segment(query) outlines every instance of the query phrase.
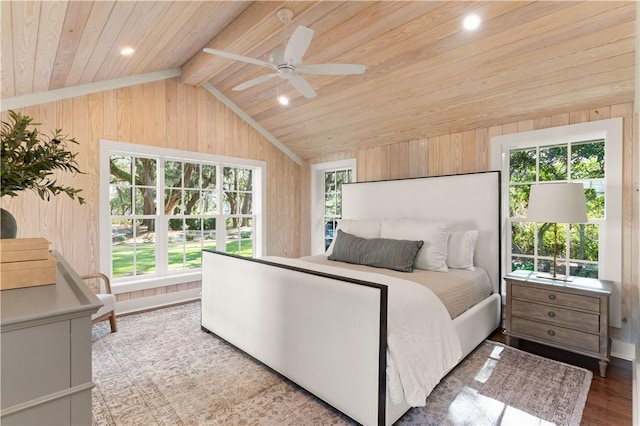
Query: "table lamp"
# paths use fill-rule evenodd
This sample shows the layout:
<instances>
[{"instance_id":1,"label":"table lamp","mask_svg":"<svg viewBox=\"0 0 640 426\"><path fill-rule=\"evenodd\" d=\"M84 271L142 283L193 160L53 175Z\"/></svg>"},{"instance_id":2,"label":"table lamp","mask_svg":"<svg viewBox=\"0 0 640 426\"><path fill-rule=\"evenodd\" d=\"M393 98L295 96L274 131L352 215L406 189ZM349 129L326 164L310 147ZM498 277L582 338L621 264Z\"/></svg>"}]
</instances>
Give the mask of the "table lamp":
<instances>
[{"instance_id":1,"label":"table lamp","mask_svg":"<svg viewBox=\"0 0 640 426\"><path fill-rule=\"evenodd\" d=\"M569 275L569 268L567 264L565 276L558 275L556 270L557 266L557 254L558 250L557 229L557 223L583 223L587 222L586 204L584 193L584 187L582 183L566 182L568 183L553 183L533 185L531 188L528 206L528 212L527 219L532 222L536 222L553 223L554 228L554 247L553 266L551 274L538 274L538 277L549 278L556 280L571 281L572 279Z\"/></svg>"}]
</instances>

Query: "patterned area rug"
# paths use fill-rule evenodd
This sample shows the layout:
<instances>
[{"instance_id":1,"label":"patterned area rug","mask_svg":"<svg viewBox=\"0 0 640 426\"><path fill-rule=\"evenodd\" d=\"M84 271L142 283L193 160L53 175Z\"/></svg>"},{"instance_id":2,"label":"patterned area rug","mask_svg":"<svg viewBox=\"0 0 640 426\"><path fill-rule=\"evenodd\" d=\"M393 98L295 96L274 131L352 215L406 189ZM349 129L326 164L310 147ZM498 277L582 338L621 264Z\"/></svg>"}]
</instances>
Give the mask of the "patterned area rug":
<instances>
[{"instance_id":1,"label":"patterned area rug","mask_svg":"<svg viewBox=\"0 0 640 426\"><path fill-rule=\"evenodd\" d=\"M93 326L93 374L96 385L93 391L93 425L330 425L353 424L351 420L229 344L200 330L200 303L193 303L118 319L118 333L109 333L108 321ZM550 360L486 340L441 382L428 398L426 407L412 408L396 424L403 425L579 425L592 377L591 371Z\"/></svg>"}]
</instances>

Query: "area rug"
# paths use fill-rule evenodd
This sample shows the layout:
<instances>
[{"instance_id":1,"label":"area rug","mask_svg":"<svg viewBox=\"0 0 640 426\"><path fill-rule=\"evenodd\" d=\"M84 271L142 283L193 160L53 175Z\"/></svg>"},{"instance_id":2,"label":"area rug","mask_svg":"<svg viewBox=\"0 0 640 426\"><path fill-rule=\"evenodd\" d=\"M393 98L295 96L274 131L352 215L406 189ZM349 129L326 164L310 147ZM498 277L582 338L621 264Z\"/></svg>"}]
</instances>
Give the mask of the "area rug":
<instances>
[{"instance_id":1,"label":"area rug","mask_svg":"<svg viewBox=\"0 0 640 426\"><path fill-rule=\"evenodd\" d=\"M310 394L224 341L200 330L200 302L119 318L118 333L110 333L107 321L93 326L93 375L96 386L93 391L93 425L333 425L354 424L351 420ZM429 396L425 407L413 408L398 421L397 425L579 425L592 377L590 371L537 356L490 341L485 341L444 379Z\"/></svg>"}]
</instances>

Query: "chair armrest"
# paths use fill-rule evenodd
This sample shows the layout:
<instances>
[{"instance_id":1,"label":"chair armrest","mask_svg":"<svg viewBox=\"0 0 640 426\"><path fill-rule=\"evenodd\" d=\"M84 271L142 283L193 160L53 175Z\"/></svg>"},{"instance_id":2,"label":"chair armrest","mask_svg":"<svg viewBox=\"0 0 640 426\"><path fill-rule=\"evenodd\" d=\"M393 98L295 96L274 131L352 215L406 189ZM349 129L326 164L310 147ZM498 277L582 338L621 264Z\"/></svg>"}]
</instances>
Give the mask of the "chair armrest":
<instances>
[{"instance_id":1,"label":"chair armrest","mask_svg":"<svg viewBox=\"0 0 640 426\"><path fill-rule=\"evenodd\" d=\"M89 274L81 276L83 280L96 278L98 279L102 279L105 287L106 293L111 294L112 294L109 277L102 273L92 273L94 274Z\"/></svg>"}]
</instances>

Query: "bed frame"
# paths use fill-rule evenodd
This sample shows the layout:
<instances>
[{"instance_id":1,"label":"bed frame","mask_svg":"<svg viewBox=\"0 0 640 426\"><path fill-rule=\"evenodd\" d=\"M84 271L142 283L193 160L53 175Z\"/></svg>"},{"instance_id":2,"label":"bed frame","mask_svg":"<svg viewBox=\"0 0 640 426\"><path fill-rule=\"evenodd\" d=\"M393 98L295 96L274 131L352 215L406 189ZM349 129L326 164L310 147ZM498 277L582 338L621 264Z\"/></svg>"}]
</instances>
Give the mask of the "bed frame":
<instances>
[{"instance_id":1,"label":"bed frame","mask_svg":"<svg viewBox=\"0 0 640 426\"><path fill-rule=\"evenodd\" d=\"M391 425L410 408L406 403L394 404L387 399L386 364L387 286L299 268L258 259L244 258L219 252L204 251L203 256L202 287L202 329L219 336L291 380L363 425ZM479 229L475 263L488 271L493 287L493 295L453 320L462 345L463 357L467 355L499 326L501 317L500 278L500 172L479 173L426 178L359 183L343 185L343 217L351 219L380 219L403 218L439 220L446 219L456 223L457 229Z\"/></svg>"}]
</instances>

